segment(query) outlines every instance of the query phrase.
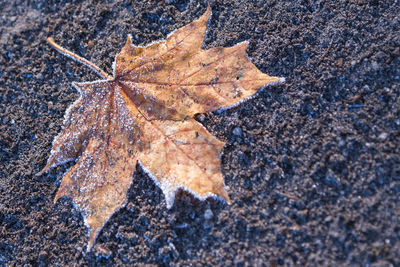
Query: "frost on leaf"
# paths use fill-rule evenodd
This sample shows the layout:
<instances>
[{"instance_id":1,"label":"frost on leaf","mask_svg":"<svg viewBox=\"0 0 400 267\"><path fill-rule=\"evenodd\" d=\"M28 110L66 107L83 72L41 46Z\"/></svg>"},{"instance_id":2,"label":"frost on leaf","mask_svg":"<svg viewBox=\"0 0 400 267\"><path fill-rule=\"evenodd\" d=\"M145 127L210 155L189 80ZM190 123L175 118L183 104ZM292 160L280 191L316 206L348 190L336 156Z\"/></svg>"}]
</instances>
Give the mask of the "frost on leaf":
<instances>
[{"instance_id":1,"label":"frost on leaf","mask_svg":"<svg viewBox=\"0 0 400 267\"><path fill-rule=\"evenodd\" d=\"M88 250L92 247L96 237L104 224L116 210L124 206L128 190L137 164L141 166L163 191L168 209L173 205L176 190L181 187L191 192L198 198L203 199L209 196L218 196L229 202L229 198L224 186L219 156L224 143L215 138L199 123L192 117L197 113L208 112L233 105L257 92L264 85L282 81L281 78L268 76L257 69L246 56L246 42L230 47L217 47L206 50L201 49L210 13L209 7L205 14L197 20L175 31L165 40L143 47L133 46L129 37L121 52L116 57L113 76L108 75L93 64L56 45L50 38L49 42L59 51L88 65L106 79L99 81L74 84L82 96L67 110L62 131L54 140L50 158L40 174L67 161L78 159L76 163L64 176L54 201L63 196L70 197L83 216L84 220L90 231Z\"/></svg>"}]
</instances>

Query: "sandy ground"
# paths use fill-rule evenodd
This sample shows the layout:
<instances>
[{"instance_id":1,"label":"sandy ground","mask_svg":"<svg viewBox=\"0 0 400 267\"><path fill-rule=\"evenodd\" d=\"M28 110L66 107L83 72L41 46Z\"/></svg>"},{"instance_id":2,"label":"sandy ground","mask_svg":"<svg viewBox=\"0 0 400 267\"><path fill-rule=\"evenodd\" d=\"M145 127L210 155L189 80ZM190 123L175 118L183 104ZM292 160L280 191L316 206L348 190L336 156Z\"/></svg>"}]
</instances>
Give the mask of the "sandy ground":
<instances>
[{"instance_id":1,"label":"sandy ground","mask_svg":"<svg viewBox=\"0 0 400 267\"><path fill-rule=\"evenodd\" d=\"M265 89L253 99L231 110L198 116L197 120L219 138L227 142L222 153L222 169L232 205L213 199L202 202L185 192L179 192L174 207L168 211L161 191L138 166L128 197L128 205L113 216L103 229L92 252L86 254L87 230L80 215L66 197L53 204L53 199L63 174L73 163L67 164L39 177L34 176L44 166L50 152L52 139L60 132L65 109L79 96L70 82L96 80L97 76L87 68L57 53L43 40L51 35L62 45L89 59L111 73L113 59L124 44L128 33L132 34L134 43L142 45L165 37L170 32L194 20L205 12L206 4L199 1L171 0L166 1L111 1L95 3L88 1L53 3L46 1L1 1L0 6L0 240L0 265L100 265L105 264L206 265L269 266L280 265L327 265L400 266L400 49L400 10L398 1L359 0L355 1L211 1L213 14L204 47L231 46L246 39L250 42L247 52L257 66L267 74L286 77L286 84Z\"/></svg>"}]
</instances>

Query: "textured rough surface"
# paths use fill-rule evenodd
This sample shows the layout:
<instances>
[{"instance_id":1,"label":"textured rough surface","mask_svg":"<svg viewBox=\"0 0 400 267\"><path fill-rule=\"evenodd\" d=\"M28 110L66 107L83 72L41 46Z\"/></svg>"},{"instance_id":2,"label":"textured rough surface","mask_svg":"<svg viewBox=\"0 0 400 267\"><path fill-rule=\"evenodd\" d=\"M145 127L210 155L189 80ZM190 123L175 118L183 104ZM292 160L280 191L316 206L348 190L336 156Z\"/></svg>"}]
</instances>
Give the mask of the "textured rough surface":
<instances>
[{"instance_id":1,"label":"textured rough surface","mask_svg":"<svg viewBox=\"0 0 400 267\"><path fill-rule=\"evenodd\" d=\"M199 115L195 119L227 144L222 151L223 176L230 193L232 206L212 199L202 202L180 190L173 209L167 210L162 193L141 167L137 167L128 196L127 206L115 214L102 230L92 252L84 254L88 239L82 217L74 209L70 200L62 197L54 206L53 201L62 176L74 163L68 163L41 177L34 176L44 164L50 153L52 140L60 131L65 111L79 96L70 82L98 79L91 71L50 49L44 40L48 36L53 36L64 46L91 60L105 70L111 70L113 61L128 33L132 33L133 43L144 45L165 37L171 32L194 20L206 10L206 5L195 1L124 1L93 4L89 2L48 4L48 2L1 4L0 113L0 264L62 265L74 263L78 265L123 264L143 263L172 265L211 264L260 265L264 264L329 265L356 264L382 266L399 265L400 235L400 158L399 27L399 6L395 1L285 1L212 1L213 15L203 48L230 46L248 39L247 51L258 68L271 75L287 77L284 85L268 88L246 103L230 110Z\"/></svg>"}]
</instances>

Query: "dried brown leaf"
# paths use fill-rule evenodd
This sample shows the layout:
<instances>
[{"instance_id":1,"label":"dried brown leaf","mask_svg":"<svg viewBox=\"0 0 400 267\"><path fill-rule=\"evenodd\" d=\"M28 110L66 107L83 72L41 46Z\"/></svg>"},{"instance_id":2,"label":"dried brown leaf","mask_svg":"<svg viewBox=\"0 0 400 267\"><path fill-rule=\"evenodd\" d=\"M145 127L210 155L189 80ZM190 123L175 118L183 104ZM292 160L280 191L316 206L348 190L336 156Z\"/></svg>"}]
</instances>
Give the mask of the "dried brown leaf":
<instances>
[{"instance_id":1,"label":"dried brown leaf","mask_svg":"<svg viewBox=\"0 0 400 267\"><path fill-rule=\"evenodd\" d=\"M83 83L73 83L82 96L67 110L62 132L55 138L49 160L40 174L67 161L78 159L75 165L66 173L54 201L63 196L69 196L82 214L90 233L88 249L92 247L96 237L104 224L114 212L125 205L127 192L132 181L135 168L138 162L160 187L165 195L168 208L172 207L176 190L181 187L191 192L200 199L215 195L229 202L229 198L224 186L220 165L219 155L224 143L215 138L199 123L192 117L197 113L204 113L233 105L255 93L262 86L283 80L266 75L257 69L246 56L247 41L231 47L217 47L206 50L201 49L210 13L210 7L201 18L175 31L165 40L143 47L133 46L129 37L124 47L116 58L113 77L108 75L93 64L56 45L51 38L49 41L56 49L88 65L98 72L106 80Z\"/></svg>"}]
</instances>

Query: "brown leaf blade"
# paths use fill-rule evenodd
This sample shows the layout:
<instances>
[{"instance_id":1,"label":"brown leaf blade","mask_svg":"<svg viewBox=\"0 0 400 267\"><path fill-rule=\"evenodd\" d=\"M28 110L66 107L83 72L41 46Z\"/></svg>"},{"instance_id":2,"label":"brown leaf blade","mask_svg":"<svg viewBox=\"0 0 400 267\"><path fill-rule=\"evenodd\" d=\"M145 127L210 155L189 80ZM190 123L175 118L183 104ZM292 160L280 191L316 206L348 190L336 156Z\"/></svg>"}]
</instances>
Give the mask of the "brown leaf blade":
<instances>
[{"instance_id":1,"label":"brown leaf blade","mask_svg":"<svg viewBox=\"0 0 400 267\"><path fill-rule=\"evenodd\" d=\"M157 105L154 105L148 101L133 100L140 111L147 119L169 119L180 120L191 117L197 113L203 113L217 110L222 107L232 106L239 101L253 95L262 86L284 81L282 78L268 76L260 71L248 58L245 51L248 42L243 42L232 47L217 47L207 50L200 49L204 39L206 26L210 16L209 7L202 17L188 25L172 33L167 40L156 43L146 48L134 47L130 44L130 37L116 60L116 67L121 63L115 73L116 77L125 87L133 89L133 98L139 95L151 100Z\"/></svg>"},{"instance_id":2,"label":"brown leaf blade","mask_svg":"<svg viewBox=\"0 0 400 267\"><path fill-rule=\"evenodd\" d=\"M211 12L209 6L205 12L200 18L185 26L175 31L164 41L157 42L145 47L139 47L131 45L131 41L129 37L122 51L117 55L115 65L115 71L114 75L117 80L120 76L124 80L136 80L145 81L149 79L159 81L158 77L154 76L154 71L159 71L165 66L178 58L189 58L199 50L200 50L203 43L207 25Z\"/></svg>"},{"instance_id":3,"label":"brown leaf blade","mask_svg":"<svg viewBox=\"0 0 400 267\"><path fill-rule=\"evenodd\" d=\"M230 203L224 184L220 164L220 153L224 143L218 140L192 117L197 113L207 112L234 105L253 95L264 85L283 81L282 78L272 77L263 73L250 61L245 52L246 42L228 48L220 47L205 50L201 48L211 12L209 6L204 15L197 20L175 31L165 40L143 47L132 46L129 37L121 52L117 55L114 67L114 76L112 77L93 64L60 47L52 39L48 40L57 50L86 64L108 80L74 84L82 96L67 110L62 133L55 138L49 160L40 174L67 161L77 159L76 163L64 176L54 201L63 196L69 196L82 215L90 233L89 238L88 250L92 247L99 232L112 214L125 205L127 192L132 181L137 161L161 189L165 196L168 209L172 207L177 189L183 188L202 200L210 196L218 196Z\"/></svg>"},{"instance_id":4,"label":"brown leaf blade","mask_svg":"<svg viewBox=\"0 0 400 267\"><path fill-rule=\"evenodd\" d=\"M167 207L171 209L174 199L175 193L178 188L183 188L193 193L202 200L211 195L218 195L226 201L230 203L228 195L224 188L219 156L224 143L220 141L210 134L206 129L193 119L184 121L159 120L153 121L149 121L143 126L144 132L147 132L146 140L150 145L147 149L139 153L138 157L143 167L160 186L166 198Z\"/></svg>"},{"instance_id":5,"label":"brown leaf blade","mask_svg":"<svg viewBox=\"0 0 400 267\"><path fill-rule=\"evenodd\" d=\"M134 118L141 115L132 112L120 91L114 90L115 84L109 81L75 84L76 88L80 91L81 97L71 107L67 112L64 122L63 132L54 139L51 155L47 164L41 173L66 161L79 156L77 163L64 175L59 189L55 197L55 202L62 196L70 197L73 201L76 208L80 211L89 230L89 237L88 250L94 243L95 239L105 222L119 209L125 205L126 195L132 180L137 160L136 145L141 132Z\"/></svg>"},{"instance_id":6,"label":"brown leaf blade","mask_svg":"<svg viewBox=\"0 0 400 267\"><path fill-rule=\"evenodd\" d=\"M100 143L99 139L91 139L84 152L75 166L70 169L64 177L55 198L55 202L62 196L70 197L73 201L76 207L81 213L87 226L90 230L88 248L92 247L99 232L105 223L111 216L115 212L125 205L127 192L130 186L134 172L136 163L136 158L126 153L126 150L114 144L111 149L105 145Z\"/></svg>"}]
</instances>

